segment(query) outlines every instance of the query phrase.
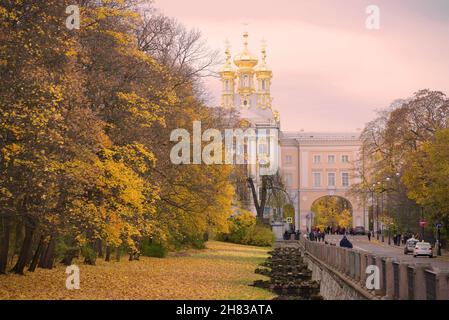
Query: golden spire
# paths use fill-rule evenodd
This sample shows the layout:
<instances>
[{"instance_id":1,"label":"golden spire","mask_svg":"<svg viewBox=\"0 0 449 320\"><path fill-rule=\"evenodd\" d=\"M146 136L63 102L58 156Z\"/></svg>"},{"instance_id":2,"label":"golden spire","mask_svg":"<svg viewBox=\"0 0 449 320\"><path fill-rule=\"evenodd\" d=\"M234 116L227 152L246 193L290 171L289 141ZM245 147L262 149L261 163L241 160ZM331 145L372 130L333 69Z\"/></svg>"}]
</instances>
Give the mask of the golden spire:
<instances>
[{"instance_id":1,"label":"golden spire","mask_svg":"<svg viewBox=\"0 0 449 320\"><path fill-rule=\"evenodd\" d=\"M247 31L245 31L243 35L244 41L244 52L248 53L248 39L249 35Z\"/></svg>"},{"instance_id":2,"label":"golden spire","mask_svg":"<svg viewBox=\"0 0 449 320\"><path fill-rule=\"evenodd\" d=\"M262 61L260 65L256 68L256 72L260 73L264 72L267 73L268 77L271 73L271 69L267 66L266 60L267 58L267 54L266 47L267 49L267 44L266 40L262 40L261 43L261 47Z\"/></svg>"},{"instance_id":3,"label":"golden spire","mask_svg":"<svg viewBox=\"0 0 449 320\"><path fill-rule=\"evenodd\" d=\"M266 50L267 44L265 39L264 38L261 42L261 46L262 50L261 48L262 56L262 64L265 65L266 65L266 57L267 59Z\"/></svg>"},{"instance_id":4,"label":"golden spire","mask_svg":"<svg viewBox=\"0 0 449 320\"><path fill-rule=\"evenodd\" d=\"M231 59L230 48L230 44L228 39L227 38L225 42L225 46L226 62L228 64L230 64Z\"/></svg>"},{"instance_id":5,"label":"golden spire","mask_svg":"<svg viewBox=\"0 0 449 320\"><path fill-rule=\"evenodd\" d=\"M228 40L226 40L225 43L225 49L226 61L224 65L220 71L221 73L228 72L233 72L235 71L233 67L232 68L232 63L231 61L232 57L230 51L230 44Z\"/></svg>"},{"instance_id":6,"label":"golden spire","mask_svg":"<svg viewBox=\"0 0 449 320\"><path fill-rule=\"evenodd\" d=\"M244 43L244 48L242 52L234 57L234 62L238 68L252 68L256 66L258 62L258 57L249 52L248 45L248 38L249 36L247 31L245 31L243 35L244 40L243 45Z\"/></svg>"}]
</instances>

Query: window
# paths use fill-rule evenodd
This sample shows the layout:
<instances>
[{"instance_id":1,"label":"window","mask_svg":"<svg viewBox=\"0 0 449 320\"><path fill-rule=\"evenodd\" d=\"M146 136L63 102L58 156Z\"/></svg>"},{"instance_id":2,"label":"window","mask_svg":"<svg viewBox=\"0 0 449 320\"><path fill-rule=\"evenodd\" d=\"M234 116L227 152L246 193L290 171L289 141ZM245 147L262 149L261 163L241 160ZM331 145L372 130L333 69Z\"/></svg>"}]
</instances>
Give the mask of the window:
<instances>
[{"instance_id":1,"label":"window","mask_svg":"<svg viewBox=\"0 0 449 320\"><path fill-rule=\"evenodd\" d=\"M342 155L342 158L341 159L342 163L349 163L349 156L347 155Z\"/></svg>"},{"instance_id":2,"label":"window","mask_svg":"<svg viewBox=\"0 0 449 320\"><path fill-rule=\"evenodd\" d=\"M317 172L313 172L313 186L316 187L320 187L321 185L321 173Z\"/></svg>"},{"instance_id":3,"label":"window","mask_svg":"<svg viewBox=\"0 0 449 320\"><path fill-rule=\"evenodd\" d=\"M320 155L314 155L313 159L313 163L315 164L319 164L321 160L321 159Z\"/></svg>"},{"instance_id":4,"label":"window","mask_svg":"<svg viewBox=\"0 0 449 320\"><path fill-rule=\"evenodd\" d=\"M292 174L287 174L286 173L285 178L286 187L291 187L292 185Z\"/></svg>"},{"instance_id":5,"label":"window","mask_svg":"<svg viewBox=\"0 0 449 320\"><path fill-rule=\"evenodd\" d=\"M230 81L229 80L225 80L225 91L230 91Z\"/></svg>"},{"instance_id":6,"label":"window","mask_svg":"<svg viewBox=\"0 0 449 320\"><path fill-rule=\"evenodd\" d=\"M345 172L343 172L342 175L342 186L344 187L348 187L349 185L349 173Z\"/></svg>"},{"instance_id":7,"label":"window","mask_svg":"<svg viewBox=\"0 0 449 320\"><path fill-rule=\"evenodd\" d=\"M237 144L236 149L236 154L239 155L244 155L245 153L245 145L243 144ZM230 148L230 154L232 154L233 150L233 145L231 145Z\"/></svg>"},{"instance_id":8,"label":"window","mask_svg":"<svg viewBox=\"0 0 449 320\"><path fill-rule=\"evenodd\" d=\"M250 87L250 79L248 75L244 75L242 81L242 87L247 88L245 87Z\"/></svg>"},{"instance_id":9,"label":"window","mask_svg":"<svg viewBox=\"0 0 449 320\"><path fill-rule=\"evenodd\" d=\"M329 172L328 175L328 186L330 187L334 187L335 185L335 173L333 172Z\"/></svg>"},{"instance_id":10,"label":"window","mask_svg":"<svg viewBox=\"0 0 449 320\"><path fill-rule=\"evenodd\" d=\"M268 147L266 143L259 143L259 155L267 155L268 153Z\"/></svg>"},{"instance_id":11,"label":"window","mask_svg":"<svg viewBox=\"0 0 449 320\"><path fill-rule=\"evenodd\" d=\"M285 163L288 164L292 164L292 156L291 155L287 155L285 158Z\"/></svg>"},{"instance_id":12,"label":"window","mask_svg":"<svg viewBox=\"0 0 449 320\"><path fill-rule=\"evenodd\" d=\"M335 155L328 155L328 163L332 164L335 163Z\"/></svg>"}]
</instances>

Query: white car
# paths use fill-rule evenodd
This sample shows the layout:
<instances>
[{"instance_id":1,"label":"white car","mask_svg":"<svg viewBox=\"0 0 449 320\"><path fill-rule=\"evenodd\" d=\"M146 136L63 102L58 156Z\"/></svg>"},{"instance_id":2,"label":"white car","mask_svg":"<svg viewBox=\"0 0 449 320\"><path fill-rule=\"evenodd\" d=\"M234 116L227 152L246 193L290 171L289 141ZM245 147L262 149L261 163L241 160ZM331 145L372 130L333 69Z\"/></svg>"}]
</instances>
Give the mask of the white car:
<instances>
[{"instance_id":1,"label":"white car","mask_svg":"<svg viewBox=\"0 0 449 320\"><path fill-rule=\"evenodd\" d=\"M414 258L415 257L420 256L428 256L429 258L433 258L433 252L431 244L423 241L421 242L416 243L413 253Z\"/></svg>"},{"instance_id":2,"label":"white car","mask_svg":"<svg viewBox=\"0 0 449 320\"><path fill-rule=\"evenodd\" d=\"M407 240L404 250L404 254L406 254L414 252L415 247L419 240L414 238L411 238Z\"/></svg>"}]
</instances>

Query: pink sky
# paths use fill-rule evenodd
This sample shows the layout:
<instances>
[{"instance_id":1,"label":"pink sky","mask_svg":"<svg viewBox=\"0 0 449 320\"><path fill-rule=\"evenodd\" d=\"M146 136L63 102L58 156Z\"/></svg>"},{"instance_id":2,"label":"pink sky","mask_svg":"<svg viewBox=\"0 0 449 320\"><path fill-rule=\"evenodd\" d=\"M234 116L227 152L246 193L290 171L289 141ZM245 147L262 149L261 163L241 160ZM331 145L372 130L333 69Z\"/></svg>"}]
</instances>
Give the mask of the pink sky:
<instances>
[{"instance_id":1,"label":"pink sky","mask_svg":"<svg viewBox=\"0 0 449 320\"><path fill-rule=\"evenodd\" d=\"M354 131L373 118L375 109L386 107L395 99L408 97L418 90L425 88L442 91L449 95L449 0L368 0L276 0L228 0L224 1L208 0L155 0L155 6L167 15L175 17L187 27L199 29L211 47L223 52L225 39L230 39L232 55L241 51L244 23L248 23L250 50L259 55L261 39L266 39L268 46L268 62L274 73L272 91L275 109L280 111L282 129L288 131L303 130L310 131ZM365 28L366 15L365 10L368 5L377 5L380 9L380 30L372 31ZM210 78L205 81L218 103L220 92L218 79Z\"/></svg>"}]
</instances>

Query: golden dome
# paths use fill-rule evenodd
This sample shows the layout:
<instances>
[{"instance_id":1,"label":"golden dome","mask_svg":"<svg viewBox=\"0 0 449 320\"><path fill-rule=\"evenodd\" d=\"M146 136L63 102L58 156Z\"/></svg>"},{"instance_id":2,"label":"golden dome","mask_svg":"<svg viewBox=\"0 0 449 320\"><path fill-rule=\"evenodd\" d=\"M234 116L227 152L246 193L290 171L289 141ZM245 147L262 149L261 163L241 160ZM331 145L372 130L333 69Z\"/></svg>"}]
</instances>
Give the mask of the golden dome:
<instances>
[{"instance_id":1,"label":"golden dome","mask_svg":"<svg viewBox=\"0 0 449 320\"><path fill-rule=\"evenodd\" d=\"M262 52L261 50L262 56L262 61L260 65L256 68L256 72L259 74L265 74L269 76L273 73L272 72L271 68L269 68L266 62L266 56L267 58L266 50L266 46L265 42L263 42L262 47Z\"/></svg>"},{"instance_id":2,"label":"golden dome","mask_svg":"<svg viewBox=\"0 0 449 320\"><path fill-rule=\"evenodd\" d=\"M222 73L234 73L235 71L235 69L230 65L224 65L220 70L219 72Z\"/></svg>"},{"instance_id":3,"label":"golden dome","mask_svg":"<svg viewBox=\"0 0 449 320\"><path fill-rule=\"evenodd\" d=\"M254 68L258 63L258 57L249 52L248 47L248 34L246 31L243 36L244 38L244 51L234 57L234 62L237 67L242 68Z\"/></svg>"},{"instance_id":4,"label":"golden dome","mask_svg":"<svg viewBox=\"0 0 449 320\"><path fill-rule=\"evenodd\" d=\"M270 67L265 64L262 64L255 69L256 73L262 75L260 74L268 75L268 76L272 75L272 71Z\"/></svg>"},{"instance_id":5,"label":"golden dome","mask_svg":"<svg viewBox=\"0 0 449 320\"><path fill-rule=\"evenodd\" d=\"M227 40L226 45L226 52L225 50L226 58L226 62L219 72L222 74L231 74L235 73L235 70L232 65L231 61L231 57L229 43Z\"/></svg>"}]
</instances>

